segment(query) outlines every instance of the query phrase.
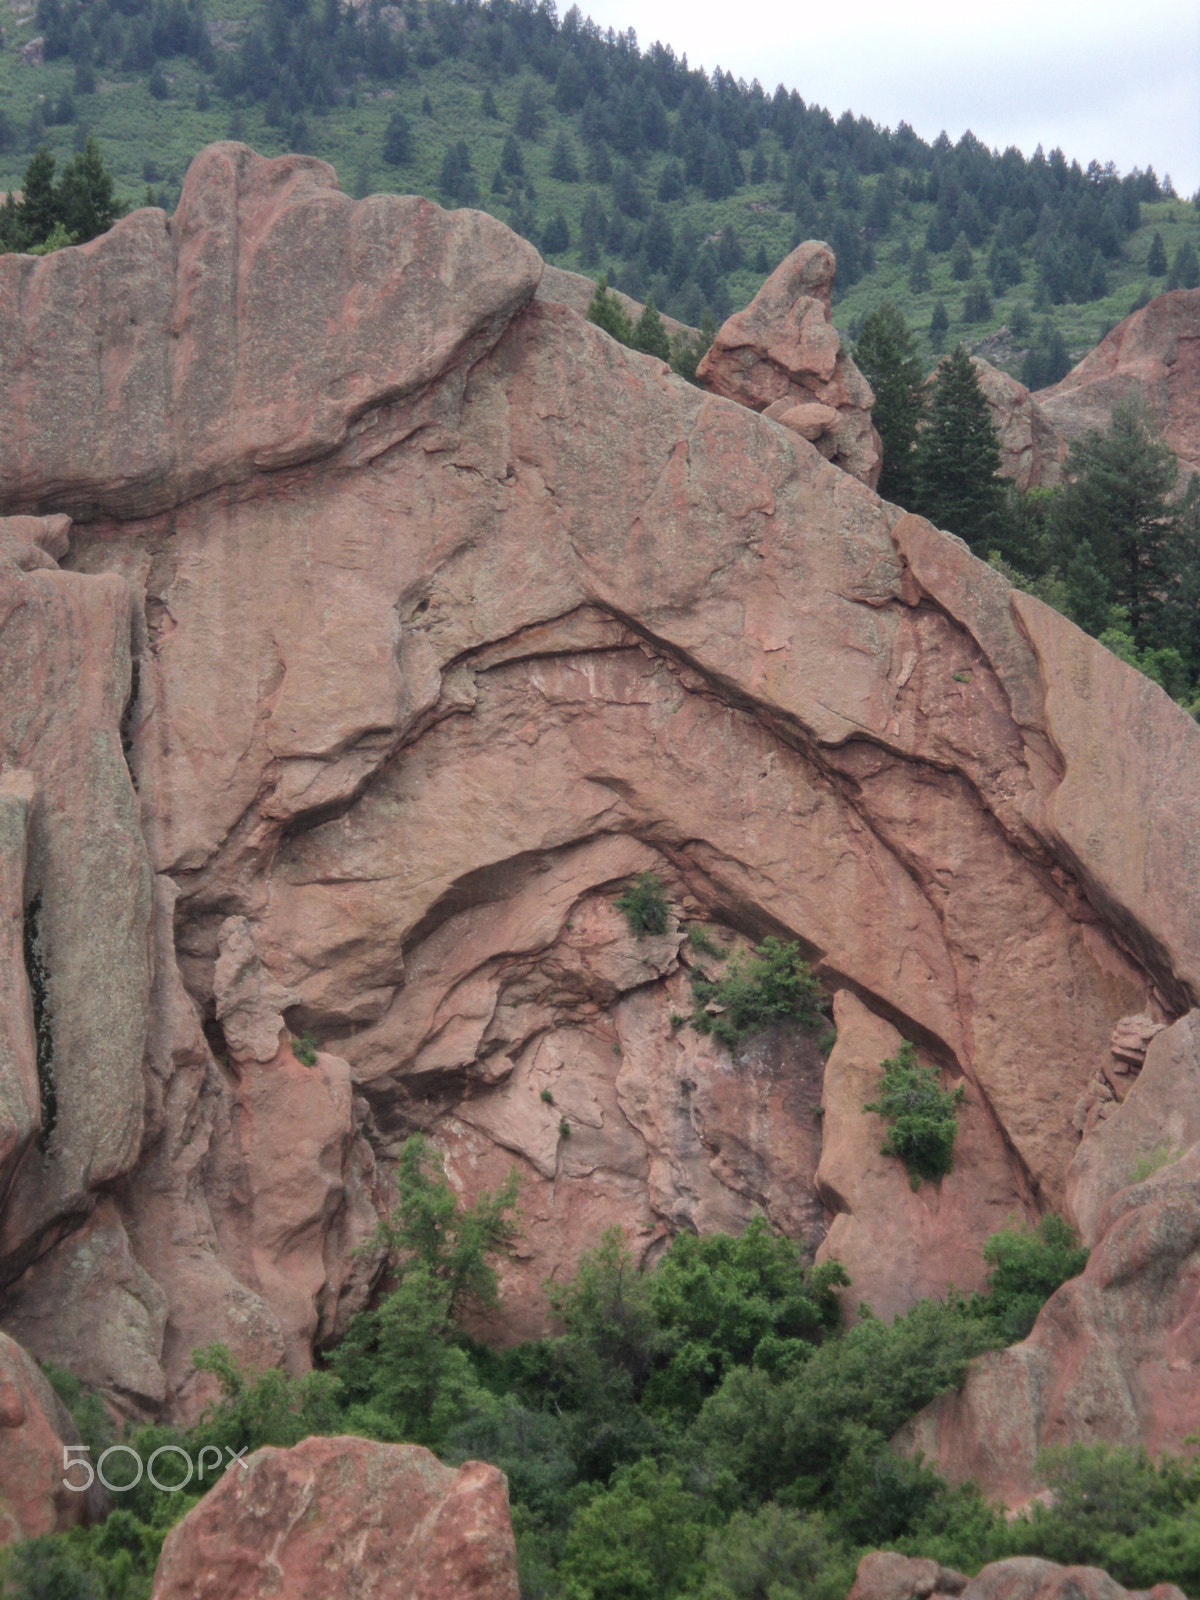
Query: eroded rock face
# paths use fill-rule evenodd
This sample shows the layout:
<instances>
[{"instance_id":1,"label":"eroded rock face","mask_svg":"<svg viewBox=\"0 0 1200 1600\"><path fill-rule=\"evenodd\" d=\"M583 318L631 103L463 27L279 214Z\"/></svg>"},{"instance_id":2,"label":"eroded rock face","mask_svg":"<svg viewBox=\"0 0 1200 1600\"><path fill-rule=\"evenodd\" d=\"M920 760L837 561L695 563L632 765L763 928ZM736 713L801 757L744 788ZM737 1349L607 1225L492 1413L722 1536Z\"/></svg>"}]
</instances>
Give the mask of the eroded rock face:
<instances>
[{"instance_id":1,"label":"eroded rock face","mask_svg":"<svg viewBox=\"0 0 1200 1600\"><path fill-rule=\"evenodd\" d=\"M1038 402L1021 383L979 356L972 356L972 361L995 428L1001 452L1000 476L1010 479L1020 491L1036 487L1052 487L1062 482L1062 465L1066 456L1067 444Z\"/></svg>"},{"instance_id":2,"label":"eroded rock face","mask_svg":"<svg viewBox=\"0 0 1200 1600\"><path fill-rule=\"evenodd\" d=\"M875 396L842 344L830 320L830 294L836 268L833 252L822 242L800 244L772 273L748 307L726 320L697 369L697 378L713 393L735 400L779 422L816 445L822 456L873 488L882 468L881 445L869 415Z\"/></svg>"},{"instance_id":3,"label":"eroded rock face","mask_svg":"<svg viewBox=\"0 0 1200 1600\"><path fill-rule=\"evenodd\" d=\"M1184 1156L1141 1181L1136 1167L1128 1168L1086 1232L1095 1240L1083 1275L1063 1285L1045 1304L1028 1339L973 1361L962 1391L942 1396L904 1427L897 1441L905 1450L921 1451L954 1483L974 1477L988 1496L1021 1505L1034 1494L1037 1450L1051 1445L1100 1442L1176 1452L1200 1424L1200 1390L1195 1382L1200 1358L1200 1143ZM1128 1103L1091 1137L1107 1134L1124 1115Z\"/></svg>"},{"instance_id":4,"label":"eroded rock face","mask_svg":"<svg viewBox=\"0 0 1200 1600\"><path fill-rule=\"evenodd\" d=\"M430 1452L418 1446L379 1444L352 1437L311 1438L288 1450L267 1447L249 1457L245 1469L231 1467L207 1495L167 1536L153 1581L152 1600L255 1600L268 1593L286 1594L290 1600L324 1600L331 1594L352 1594L365 1600L518 1600L517 1565L504 1476L495 1467L471 1461L456 1470L442 1465Z\"/></svg>"},{"instance_id":5,"label":"eroded rock face","mask_svg":"<svg viewBox=\"0 0 1200 1600\"><path fill-rule=\"evenodd\" d=\"M413 1128L430 1134L464 1198L519 1169L523 1236L505 1271L507 1337L544 1329L542 1291L614 1222L650 1257L677 1228L740 1228L757 1209L809 1245L852 1255L857 1289L880 1308L979 1281L981 1241L1003 1217L1061 1207L1081 1134L1072 1117L1125 1016L1171 1023L1200 998L1200 731L1160 690L920 519L902 514L825 456L831 435L763 420L752 405L865 416L870 395L829 336L825 247L801 249L743 315L745 342L722 347L750 405L702 393L535 292L542 263L497 222L390 196L352 203L319 163L218 145L193 163L176 219L138 212L82 250L0 261L0 347L18 352L0 390L0 430L25 405L25 430L0 468L4 504L78 516L1 525L29 555L3 569L24 654L0 653L6 778L25 864L4 877L8 993L21 997L14 908L41 890L50 935L86 927L96 970L63 995L100 1040L90 1124L61 1089L62 1169L37 1163L27 1011L4 1046L16 1176L0 1224L8 1255L7 1312L34 1335L52 1285L87 1281L87 1304L103 1304L104 1284L68 1270L100 1183L112 1197L91 1226L115 1274L130 1258L164 1296L103 1382L125 1405L166 1404L185 1414L204 1401L187 1353L219 1338L241 1359L301 1366L368 1295L379 1261L355 1252L385 1201L388 1164ZM690 1009L688 924L701 920L730 948L773 934L798 940L836 1001L844 1031L827 1068L814 1039L783 1028L731 1054L671 1018ZM962 1177L913 1197L858 1100L902 1036L964 1088ZM57 894L39 851L90 830L115 861L83 913ZM673 906L668 934L636 940L612 904L624 883L656 870ZM28 317L58 343L86 414L44 442L52 369L21 331ZM120 279L127 316L85 330L77 305ZM95 703L47 676L70 640ZM296 1061L288 1037L304 1028L320 1042L316 1068Z\"/></svg>"},{"instance_id":6,"label":"eroded rock face","mask_svg":"<svg viewBox=\"0 0 1200 1600\"><path fill-rule=\"evenodd\" d=\"M1181 477L1200 470L1200 289L1174 291L1159 296L1121 322L1059 383L1033 396L1046 419L1069 445L1091 430L1107 431L1113 404L1131 399L1146 406L1160 435L1180 460Z\"/></svg>"},{"instance_id":7,"label":"eroded rock face","mask_svg":"<svg viewBox=\"0 0 1200 1600\"><path fill-rule=\"evenodd\" d=\"M35 1362L14 1339L0 1333L0 1544L61 1532L86 1520L98 1510L94 1493L77 1493L64 1486L64 1445L78 1442L78 1434L70 1417ZM73 1481L82 1481L77 1472Z\"/></svg>"},{"instance_id":8,"label":"eroded rock face","mask_svg":"<svg viewBox=\"0 0 1200 1600\"><path fill-rule=\"evenodd\" d=\"M1159 1584L1147 1591L1127 1591L1101 1569L1062 1565L1036 1557L1015 1557L986 1565L973 1579L930 1560L910 1558L889 1552L871 1552L862 1558L847 1600L927 1600L927 1596L962 1596L964 1600L1125 1600L1125 1596L1137 1596L1139 1600L1181 1600L1181 1591L1171 1584Z\"/></svg>"}]
</instances>

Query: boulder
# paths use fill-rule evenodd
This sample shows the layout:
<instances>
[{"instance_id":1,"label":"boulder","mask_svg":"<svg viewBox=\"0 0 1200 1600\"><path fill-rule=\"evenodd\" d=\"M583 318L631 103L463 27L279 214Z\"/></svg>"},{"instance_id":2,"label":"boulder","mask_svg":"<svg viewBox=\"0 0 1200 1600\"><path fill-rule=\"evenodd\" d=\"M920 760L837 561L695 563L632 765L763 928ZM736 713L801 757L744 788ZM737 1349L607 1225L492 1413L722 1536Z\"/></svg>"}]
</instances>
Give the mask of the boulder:
<instances>
[{"instance_id":1,"label":"boulder","mask_svg":"<svg viewBox=\"0 0 1200 1600\"><path fill-rule=\"evenodd\" d=\"M869 414L875 398L831 324L831 290L836 268L835 257L827 244L811 241L796 248L771 274L748 307L727 319L697 368L697 379L713 393L734 400L779 421L816 446L821 455L873 488L882 467L881 445Z\"/></svg>"},{"instance_id":2,"label":"boulder","mask_svg":"<svg viewBox=\"0 0 1200 1600\"><path fill-rule=\"evenodd\" d=\"M1182 479L1200 470L1200 289L1174 291L1158 296L1123 320L1056 385L1037 392L1033 399L1047 421L1069 445L1092 430L1107 431L1113 404L1131 400L1145 406L1158 432L1178 457Z\"/></svg>"},{"instance_id":3,"label":"boulder","mask_svg":"<svg viewBox=\"0 0 1200 1600\"><path fill-rule=\"evenodd\" d=\"M1127 1591L1101 1569L1062 1565L1036 1557L1013 1557L987 1565L972 1579L929 1560L913 1559L889 1552L871 1552L862 1558L847 1600L924 1600L931 1595L962 1596L964 1600L1125 1600L1125 1596L1137 1596L1139 1600L1182 1600L1182 1592L1171 1584L1159 1584L1146 1591Z\"/></svg>"},{"instance_id":4,"label":"boulder","mask_svg":"<svg viewBox=\"0 0 1200 1600\"><path fill-rule=\"evenodd\" d=\"M420 1446L379 1444L347 1436L311 1438L291 1449L265 1448L227 1470L202 1501L167 1534L154 1578L151 1600L256 1600L269 1593L285 1594L289 1600L325 1600L330 1594L352 1594L364 1600L518 1600L517 1564L504 1476L494 1467L474 1461L452 1470Z\"/></svg>"},{"instance_id":5,"label":"boulder","mask_svg":"<svg viewBox=\"0 0 1200 1600\"><path fill-rule=\"evenodd\" d=\"M96 1491L74 1492L64 1484L64 1446L78 1442L79 1435L65 1407L54 1393L39 1367L14 1339L0 1333L0 1544L61 1532L88 1519L100 1509ZM71 1474L75 1482L82 1482L82 1474Z\"/></svg>"}]
</instances>

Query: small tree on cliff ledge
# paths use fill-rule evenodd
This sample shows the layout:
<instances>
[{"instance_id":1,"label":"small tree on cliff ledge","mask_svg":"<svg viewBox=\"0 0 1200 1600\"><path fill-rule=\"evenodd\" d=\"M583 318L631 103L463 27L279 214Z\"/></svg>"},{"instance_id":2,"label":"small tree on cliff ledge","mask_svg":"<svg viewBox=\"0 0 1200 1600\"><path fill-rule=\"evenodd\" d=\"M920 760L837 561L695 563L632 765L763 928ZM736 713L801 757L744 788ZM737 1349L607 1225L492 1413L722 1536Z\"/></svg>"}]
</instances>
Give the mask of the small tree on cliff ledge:
<instances>
[{"instance_id":1,"label":"small tree on cliff ledge","mask_svg":"<svg viewBox=\"0 0 1200 1600\"><path fill-rule=\"evenodd\" d=\"M903 1041L896 1057L884 1060L878 1100L864 1104L864 1112L874 1112L891 1125L880 1152L903 1161L914 1189L918 1189L922 1180L937 1181L951 1172L957 1128L957 1108L964 1095L964 1089L942 1090L937 1070L920 1066L912 1043Z\"/></svg>"}]
</instances>

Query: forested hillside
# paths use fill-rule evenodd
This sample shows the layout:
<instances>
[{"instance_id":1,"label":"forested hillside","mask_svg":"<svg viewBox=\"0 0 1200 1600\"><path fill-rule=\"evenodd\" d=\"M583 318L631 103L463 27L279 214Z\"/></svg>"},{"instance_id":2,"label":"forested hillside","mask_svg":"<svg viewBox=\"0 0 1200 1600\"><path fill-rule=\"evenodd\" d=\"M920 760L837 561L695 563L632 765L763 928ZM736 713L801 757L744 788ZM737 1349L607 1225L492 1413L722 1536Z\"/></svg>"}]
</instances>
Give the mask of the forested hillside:
<instances>
[{"instance_id":1,"label":"forested hillside","mask_svg":"<svg viewBox=\"0 0 1200 1600\"><path fill-rule=\"evenodd\" d=\"M43 142L62 165L94 133L126 199L173 205L188 159L209 140L240 137L267 153L300 148L329 159L355 194L394 189L489 209L536 243L550 261L596 275L603 268L618 287L696 325L707 308L718 321L749 299L765 275L800 238L826 237L840 260L836 320L852 336L874 304L891 297L919 332L924 359L961 337L973 345L1005 325L1015 336L989 353L1016 372L1032 347L1031 378L1048 383L1135 305L1168 287L1199 282L1200 213L1154 173L1069 164L1060 153L991 152L971 136L928 144L905 125L890 131L847 111L838 118L785 86L771 90L690 65L663 44L641 49L634 33L604 34L573 8L560 23L552 4L426 0L354 8L333 0L42 0L13 0L0 57L0 184L19 185L31 155Z\"/></svg>"}]
</instances>

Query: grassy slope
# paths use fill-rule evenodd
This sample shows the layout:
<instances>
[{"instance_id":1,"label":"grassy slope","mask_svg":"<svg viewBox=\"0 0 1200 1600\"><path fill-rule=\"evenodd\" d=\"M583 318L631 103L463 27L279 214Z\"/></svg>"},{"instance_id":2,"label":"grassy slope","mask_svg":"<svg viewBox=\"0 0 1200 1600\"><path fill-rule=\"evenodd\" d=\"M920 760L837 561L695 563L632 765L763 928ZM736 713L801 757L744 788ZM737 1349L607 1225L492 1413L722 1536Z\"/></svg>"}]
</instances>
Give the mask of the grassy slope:
<instances>
[{"instance_id":1,"label":"grassy slope","mask_svg":"<svg viewBox=\"0 0 1200 1600\"><path fill-rule=\"evenodd\" d=\"M480 112L483 77L470 62L457 59L418 71L393 89L359 91L358 103L308 117L309 149L335 165L344 188L358 195L382 191L416 192L438 199L438 175L447 141L464 137L471 150L482 206L509 221L508 201L490 193L490 182L525 79L501 77L493 89L500 119L489 122ZM208 111L197 112L193 100L202 75L191 62L179 58L165 64L172 95L161 103L149 95L145 76L108 72L99 78L96 94L75 99L78 122L97 134L122 194L142 204L148 175L159 198L173 205L186 165L199 148L216 139L239 136L265 154L283 151L282 135L264 123L261 105L234 110L214 93ZM974 343L1006 322L1018 302L1033 307L1033 268L1026 257L1026 280L995 303L989 321L966 326L959 315L965 286L951 278L949 255L931 256L932 288L914 295L895 253L904 237L913 248L922 243L932 205L901 201L886 236L875 244L875 269L836 299L834 319L843 331L855 332L863 316L884 297L893 297L914 328L925 334L935 302L941 297L951 317L950 337ZM1142 224L1110 271L1110 294L1098 302L1049 308L1075 360L1130 310L1139 292L1161 292L1166 280L1150 281L1144 267L1154 230L1161 231L1169 259L1185 236L1200 244L1200 216L1192 203L1177 201L1142 206ZM726 279L736 307L750 299L763 279L755 264L760 246L772 267L792 244L796 219L778 206L781 184L746 185L725 202L707 202L694 190L667 208L676 229L689 221L702 238L733 224L744 248L744 264ZM554 259L557 265L585 271L576 249L579 215L590 183L559 183L548 176L550 150L560 125L570 132L581 171L587 164L572 121L556 112L546 84L534 79L548 125L537 142L524 145L526 169L537 190L536 212L543 224L560 208L570 223L573 247ZM16 129L24 129L39 95L51 103L72 83L72 67L66 59L38 67L24 66L18 50L35 32L32 15L4 21L5 47L0 53L0 101ZM410 118L415 139L415 158L403 168L388 167L381 158L384 127L397 106ZM253 10L248 0L208 0L209 20L237 24ZM17 184L29 155L24 149L0 153L0 189ZM46 142L60 161L71 155L76 126L49 128ZM667 155L655 154L646 164L642 180L651 199ZM863 179L864 209L876 179ZM763 138L768 157L778 148L772 134ZM611 190L600 189L606 209L612 214ZM433 105L431 117L420 110L425 94Z\"/></svg>"}]
</instances>

